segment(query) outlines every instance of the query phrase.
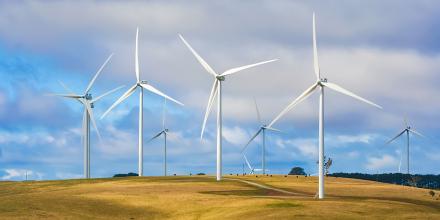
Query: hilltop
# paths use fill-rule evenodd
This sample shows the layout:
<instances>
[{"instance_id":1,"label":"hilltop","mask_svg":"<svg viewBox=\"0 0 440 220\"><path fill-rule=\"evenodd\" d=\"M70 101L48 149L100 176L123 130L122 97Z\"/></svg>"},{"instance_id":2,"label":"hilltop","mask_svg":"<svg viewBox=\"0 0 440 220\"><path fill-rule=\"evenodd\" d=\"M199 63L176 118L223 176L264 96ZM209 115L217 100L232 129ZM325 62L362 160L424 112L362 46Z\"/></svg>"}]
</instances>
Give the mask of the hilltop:
<instances>
[{"instance_id":1,"label":"hilltop","mask_svg":"<svg viewBox=\"0 0 440 220\"><path fill-rule=\"evenodd\" d=\"M21 182L0 182L0 219L28 219L49 218L58 219L62 218L79 219L91 218L110 219L274 219L315 218L338 219L367 217L372 218L390 219L395 218L440 219L440 200L436 200L440 192L435 190L436 195L431 197L426 189L395 185L363 180L330 177L326 177L326 200L320 201L314 198L317 186L316 177L292 176L273 176L226 176L224 181L217 183L213 177L207 176L138 177L49 181Z\"/></svg>"}]
</instances>

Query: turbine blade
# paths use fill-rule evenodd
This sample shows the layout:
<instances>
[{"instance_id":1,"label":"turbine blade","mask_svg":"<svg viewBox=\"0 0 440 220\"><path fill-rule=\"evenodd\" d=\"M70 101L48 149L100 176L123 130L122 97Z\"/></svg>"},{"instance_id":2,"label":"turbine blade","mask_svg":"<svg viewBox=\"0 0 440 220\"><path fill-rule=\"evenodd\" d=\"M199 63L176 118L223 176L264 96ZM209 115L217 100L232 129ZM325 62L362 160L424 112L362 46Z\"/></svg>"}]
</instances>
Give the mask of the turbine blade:
<instances>
[{"instance_id":1,"label":"turbine blade","mask_svg":"<svg viewBox=\"0 0 440 220\"><path fill-rule=\"evenodd\" d=\"M139 28L137 28L136 32L135 53L135 70L137 82L140 82L139 65L138 48L138 42Z\"/></svg>"},{"instance_id":2,"label":"turbine blade","mask_svg":"<svg viewBox=\"0 0 440 220\"><path fill-rule=\"evenodd\" d=\"M246 156L245 155L244 153L243 156L247 165L250 170L250 171L252 174L254 170L250 164Z\"/></svg>"},{"instance_id":3,"label":"turbine blade","mask_svg":"<svg viewBox=\"0 0 440 220\"><path fill-rule=\"evenodd\" d=\"M123 86L120 86L105 93L92 100L91 103L94 103L104 97L118 90L123 88L124 86L125 88L125 85L121 85Z\"/></svg>"},{"instance_id":4,"label":"turbine blade","mask_svg":"<svg viewBox=\"0 0 440 220\"><path fill-rule=\"evenodd\" d=\"M114 54L113 53L109 55L109 56L101 66L96 73L90 82L86 89L84 93L86 94L89 93L89 92L93 85L95 81L102 71L107 64L110 60Z\"/></svg>"},{"instance_id":5,"label":"turbine blade","mask_svg":"<svg viewBox=\"0 0 440 220\"><path fill-rule=\"evenodd\" d=\"M150 84L142 83L140 85L147 90L158 95L170 100L182 106L184 106L184 104L174 99L163 93L151 85Z\"/></svg>"},{"instance_id":6,"label":"turbine blade","mask_svg":"<svg viewBox=\"0 0 440 220\"><path fill-rule=\"evenodd\" d=\"M123 101L131 95L136 90L137 86L137 84L136 84L133 86L124 93L117 101L113 103L111 107L108 109L106 111L100 118L101 120L114 108Z\"/></svg>"},{"instance_id":7,"label":"turbine blade","mask_svg":"<svg viewBox=\"0 0 440 220\"><path fill-rule=\"evenodd\" d=\"M93 111L89 102L85 101L82 101L87 110L88 113L93 126L97 134L100 141L102 140L101 136L96 123L94 116Z\"/></svg>"},{"instance_id":8,"label":"turbine blade","mask_svg":"<svg viewBox=\"0 0 440 220\"><path fill-rule=\"evenodd\" d=\"M391 139L387 142L386 141L386 145L391 143L393 141L399 137L405 132L406 132L406 129L404 130L397 135L393 138Z\"/></svg>"},{"instance_id":9,"label":"turbine blade","mask_svg":"<svg viewBox=\"0 0 440 220\"><path fill-rule=\"evenodd\" d=\"M183 41L183 42L189 49L199 62L205 69L206 71L216 77L217 75L217 74L209 65L192 47L191 46L183 37L183 36L179 34L180 39Z\"/></svg>"},{"instance_id":10,"label":"turbine blade","mask_svg":"<svg viewBox=\"0 0 440 220\"><path fill-rule=\"evenodd\" d=\"M210 94L208 101L207 107L206 109L204 118L202 126L200 139L203 139L203 136L207 120L212 107L212 105L213 103L218 90L217 89L219 84L217 79L215 79Z\"/></svg>"},{"instance_id":11,"label":"turbine blade","mask_svg":"<svg viewBox=\"0 0 440 220\"><path fill-rule=\"evenodd\" d=\"M232 74L243 70L257 66L268 63L273 62L279 60L277 59L273 59L271 60L260 62L253 64L243 66L230 69L222 73L221 76L224 76Z\"/></svg>"},{"instance_id":12,"label":"turbine blade","mask_svg":"<svg viewBox=\"0 0 440 220\"><path fill-rule=\"evenodd\" d=\"M148 143L151 142L153 140L158 137L163 133L164 133L164 130L161 131L154 136L150 139L146 142Z\"/></svg>"},{"instance_id":13,"label":"turbine blade","mask_svg":"<svg viewBox=\"0 0 440 220\"><path fill-rule=\"evenodd\" d=\"M241 151L241 153L243 153L250 143L261 133L262 129L261 127L252 137L243 148Z\"/></svg>"},{"instance_id":14,"label":"turbine blade","mask_svg":"<svg viewBox=\"0 0 440 220\"><path fill-rule=\"evenodd\" d=\"M256 110L257 117L258 121L260 124L261 126L262 122L261 117L257 103L256 99L255 98L254 96L253 100L254 98L254 102Z\"/></svg>"},{"instance_id":15,"label":"turbine blade","mask_svg":"<svg viewBox=\"0 0 440 220\"><path fill-rule=\"evenodd\" d=\"M313 52L314 70L315 74L318 81L320 80L320 70L318 56L317 46L316 39L316 27L315 18L315 14L313 11Z\"/></svg>"},{"instance_id":16,"label":"turbine blade","mask_svg":"<svg viewBox=\"0 0 440 220\"><path fill-rule=\"evenodd\" d=\"M265 129L277 132L282 133L282 131L281 130L270 127L266 127L268 126L264 127Z\"/></svg>"},{"instance_id":17,"label":"turbine blade","mask_svg":"<svg viewBox=\"0 0 440 220\"><path fill-rule=\"evenodd\" d=\"M70 88L65 85L62 81L58 80L59 84L68 92L72 94L75 94Z\"/></svg>"},{"instance_id":18,"label":"turbine blade","mask_svg":"<svg viewBox=\"0 0 440 220\"><path fill-rule=\"evenodd\" d=\"M316 83L314 84L306 90L298 97L293 101L277 116L276 117L267 127L272 127L274 123L278 121L281 117L291 110L291 109L304 100L312 94L315 89L318 85L318 83Z\"/></svg>"},{"instance_id":19,"label":"turbine blade","mask_svg":"<svg viewBox=\"0 0 440 220\"><path fill-rule=\"evenodd\" d=\"M56 94L50 93L45 95L50 96L59 96L69 98L73 98L75 99L82 98L82 96L73 94Z\"/></svg>"},{"instance_id":20,"label":"turbine blade","mask_svg":"<svg viewBox=\"0 0 440 220\"><path fill-rule=\"evenodd\" d=\"M423 138L425 138L427 137L422 134L411 128L412 129L408 129L409 131Z\"/></svg>"},{"instance_id":21,"label":"turbine blade","mask_svg":"<svg viewBox=\"0 0 440 220\"><path fill-rule=\"evenodd\" d=\"M323 85L333 90L341 93L352 97L359 100L376 107L380 109L384 109L381 106L374 103L355 94L347 90L336 84L327 82L321 82Z\"/></svg>"}]
</instances>

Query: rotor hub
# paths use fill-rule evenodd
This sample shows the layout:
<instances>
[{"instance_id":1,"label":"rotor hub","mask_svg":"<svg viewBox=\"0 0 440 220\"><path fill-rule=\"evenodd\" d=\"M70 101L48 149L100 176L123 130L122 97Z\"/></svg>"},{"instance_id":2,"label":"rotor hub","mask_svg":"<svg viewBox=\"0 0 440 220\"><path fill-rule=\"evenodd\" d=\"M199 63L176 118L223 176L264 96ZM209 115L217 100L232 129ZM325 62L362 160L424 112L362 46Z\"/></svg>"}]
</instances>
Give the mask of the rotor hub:
<instances>
[{"instance_id":1,"label":"rotor hub","mask_svg":"<svg viewBox=\"0 0 440 220\"><path fill-rule=\"evenodd\" d=\"M168 129L163 130L166 132L167 132L170 130Z\"/></svg>"},{"instance_id":2,"label":"rotor hub","mask_svg":"<svg viewBox=\"0 0 440 220\"><path fill-rule=\"evenodd\" d=\"M220 81L225 81L225 76L216 76L216 79Z\"/></svg>"},{"instance_id":3,"label":"rotor hub","mask_svg":"<svg viewBox=\"0 0 440 220\"><path fill-rule=\"evenodd\" d=\"M320 82L326 83L327 82L327 78L322 78L321 77Z\"/></svg>"}]
</instances>

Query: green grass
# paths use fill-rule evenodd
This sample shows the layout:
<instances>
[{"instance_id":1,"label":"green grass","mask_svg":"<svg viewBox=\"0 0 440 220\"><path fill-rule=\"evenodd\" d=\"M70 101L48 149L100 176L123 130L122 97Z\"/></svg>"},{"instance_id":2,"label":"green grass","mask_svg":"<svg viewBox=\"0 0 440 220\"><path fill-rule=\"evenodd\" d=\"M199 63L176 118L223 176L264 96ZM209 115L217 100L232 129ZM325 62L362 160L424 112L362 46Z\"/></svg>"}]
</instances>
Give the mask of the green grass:
<instances>
[{"instance_id":1,"label":"green grass","mask_svg":"<svg viewBox=\"0 0 440 220\"><path fill-rule=\"evenodd\" d=\"M428 190L360 180L326 177L326 193L328 197L324 200L316 200L314 196L317 188L317 179L313 177L277 176L270 177L240 176L226 176L230 178L238 178L297 193L293 195L260 188L233 180L215 181L215 177L205 176L173 176L169 177L138 177L77 180L21 182L0 182L0 219L292 219L297 218L304 219L357 219L361 218L382 219L440 219L440 200L432 199Z\"/></svg>"}]
</instances>

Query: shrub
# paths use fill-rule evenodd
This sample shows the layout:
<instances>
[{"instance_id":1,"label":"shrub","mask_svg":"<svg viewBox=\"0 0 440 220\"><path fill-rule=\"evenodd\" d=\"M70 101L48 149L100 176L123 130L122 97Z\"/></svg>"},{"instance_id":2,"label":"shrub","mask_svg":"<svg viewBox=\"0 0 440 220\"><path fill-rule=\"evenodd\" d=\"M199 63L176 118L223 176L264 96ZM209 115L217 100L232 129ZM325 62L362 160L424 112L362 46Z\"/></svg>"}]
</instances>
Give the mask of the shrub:
<instances>
[{"instance_id":1,"label":"shrub","mask_svg":"<svg viewBox=\"0 0 440 220\"><path fill-rule=\"evenodd\" d=\"M306 175L306 174L303 168L299 167L293 167L289 173L288 175Z\"/></svg>"}]
</instances>

